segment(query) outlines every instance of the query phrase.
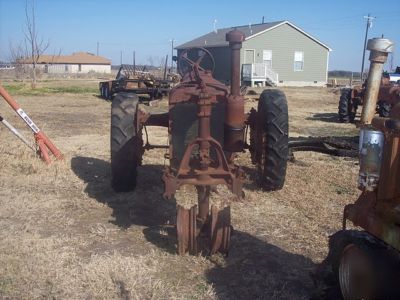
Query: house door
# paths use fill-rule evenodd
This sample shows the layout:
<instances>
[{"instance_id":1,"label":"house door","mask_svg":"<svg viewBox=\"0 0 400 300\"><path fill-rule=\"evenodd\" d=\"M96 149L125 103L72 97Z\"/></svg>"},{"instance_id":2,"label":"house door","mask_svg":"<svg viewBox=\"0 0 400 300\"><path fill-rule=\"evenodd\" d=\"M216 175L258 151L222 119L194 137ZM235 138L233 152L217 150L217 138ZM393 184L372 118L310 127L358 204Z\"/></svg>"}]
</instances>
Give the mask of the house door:
<instances>
[{"instance_id":1,"label":"house door","mask_svg":"<svg viewBox=\"0 0 400 300\"><path fill-rule=\"evenodd\" d=\"M244 63L249 64L253 64L255 59L255 51L253 50L245 49L245 52Z\"/></svg>"}]
</instances>

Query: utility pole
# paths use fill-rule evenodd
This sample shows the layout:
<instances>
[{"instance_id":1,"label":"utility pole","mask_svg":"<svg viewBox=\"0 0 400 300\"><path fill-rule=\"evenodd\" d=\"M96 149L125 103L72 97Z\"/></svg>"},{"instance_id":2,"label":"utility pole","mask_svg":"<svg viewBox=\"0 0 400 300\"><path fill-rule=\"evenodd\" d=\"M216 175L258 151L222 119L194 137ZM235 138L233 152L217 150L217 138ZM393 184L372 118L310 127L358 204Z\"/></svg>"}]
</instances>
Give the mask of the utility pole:
<instances>
[{"instance_id":1,"label":"utility pole","mask_svg":"<svg viewBox=\"0 0 400 300\"><path fill-rule=\"evenodd\" d=\"M371 17L369 13L368 16L364 16L364 20L365 18L367 20L365 36L364 43L363 54L362 59L361 74L360 73L361 80L361 84L363 81L364 63L365 58L365 54L367 42L369 28L373 27L372 26L372 22L375 18L376 17Z\"/></svg>"},{"instance_id":2,"label":"utility pole","mask_svg":"<svg viewBox=\"0 0 400 300\"><path fill-rule=\"evenodd\" d=\"M99 42L97 42L97 49L96 54L98 57L99 53Z\"/></svg>"},{"instance_id":3,"label":"utility pole","mask_svg":"<svg viewBox=\"0 0 400 300\"><path fill-rule=\"evenodd\" d=\"M120 52L120 65L122 65L122 49Z\"/></svg>"},{"instance_id":4,"label":"utility pole","mask_svg":"<svg viewBox=\"0 0 400 300\"><path fill-rule=\"evenodd\" d=\"M173 68L173 60L174 46L174 42L175 40L173 38L170 40L171 44L171 72Z\"/></svg>"},{"instance_id":5,"label":"utility pole","mask_svg":"<svg viewBox=\"0 0 400 300\"><path fill-rule=\"evenodd\" d=\"M133 51L133 61L134 75L136 74L136 68L135 55L135 51Z\"/></svg>"}]
</instances>

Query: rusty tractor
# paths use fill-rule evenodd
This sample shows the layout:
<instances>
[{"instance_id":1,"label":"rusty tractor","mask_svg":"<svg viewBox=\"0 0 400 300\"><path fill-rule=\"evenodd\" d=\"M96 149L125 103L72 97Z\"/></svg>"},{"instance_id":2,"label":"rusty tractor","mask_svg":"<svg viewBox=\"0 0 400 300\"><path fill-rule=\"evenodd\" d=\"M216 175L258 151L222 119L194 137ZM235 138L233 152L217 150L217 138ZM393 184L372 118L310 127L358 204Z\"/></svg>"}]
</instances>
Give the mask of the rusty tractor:
<instances>
[{"instance_id":1,"label":"rusty tractor","mask_svg":"<svg viewBox=\"0 0 400 300\"><path fill-rule=\"evenodd\" d=\"M400 289L398 284L400 279L400 183L400 103L394 105L388 117L374 117L376 105L379 98L382 67L393 47L393 43L386 39L370 39L368 43L371 64L365 96L365 102L362 111L359 150L359 187L362 193L355 202L345 206L343 217L343 229L330 237L330 251L327 259L331 264L344 299L400 299ZM361 230L347 230L347 224L349 220Z\"/></svg>"},{"instance_id":2,"label":"rusty tractor","mask_svg":"<svg viewBox=\"0 0 400 300\"><path fill-rule=\"evenodd\" d=\"M137 174L137 166L141 164L144 151L156 148L165 148L169 150L164 157L170 160L162 176L164 187L163 198L173 200L177 190L184 185L191 185L196 187L198 203L189 209L177 205L176 231L177 235L177 252L195 254L199 252L198 245L200 239L208 241L209 253L228 253L232 228L230 222L230 207L226 206L222 208L212 205L210 210L210 197L218 185L226 185L235 199L241 199L244 195L242 187L245 177L244 170L234 162L237 154L249 149L252 161L257 166L258 182L264 190L276 190L282 188L284 184L288 154L288 109L285 95L279 90L264 90L259 99L258 107L245 114L244 99L240 92L240 50L245 35L236 29L225 34L231 48L231 89L213 78L212 73L215 63L209 51L203 48L194 48L183 51L178 60L178 68L183 80L170 91L168 112L151 114L142 111L138 106L138 97L130 93L117 93L112 104L111 137L111 150L112 186L117 193L135 189ZM146 126L163 126L168 128L169 145L151 145L143 141L142 132L147 133ZM247 139L247 128L251 138Z\"/></svg>"},{"instance_id":3,"label":"rusty tractor","mask_svg":"<svg viewBox=\"0 0 400 300\"><path fill-rule=\"evenodd\" d=\"M351 88L343 88L341 91L341 95L339 101L338 109L339 121L345 123L354 123L358 108L363 105L364 100L367 87L365 83L362 86L355 86ZM384 76L381 80L378 97L378 101L376 107L376 111L380 117L388 117L391 109L395 104L400 103L400 98L399 94L400 90L400 85L397 83L391 82L389 76Z\"/></svg>"}]
</instances>

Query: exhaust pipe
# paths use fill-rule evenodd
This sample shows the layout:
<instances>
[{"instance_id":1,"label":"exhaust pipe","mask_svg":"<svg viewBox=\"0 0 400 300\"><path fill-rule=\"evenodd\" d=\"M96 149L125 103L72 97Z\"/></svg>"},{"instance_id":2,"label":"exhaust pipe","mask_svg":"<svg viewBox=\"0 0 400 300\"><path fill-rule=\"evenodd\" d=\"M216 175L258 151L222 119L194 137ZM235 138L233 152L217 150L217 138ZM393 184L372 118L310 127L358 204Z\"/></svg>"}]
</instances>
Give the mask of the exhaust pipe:
<instances>
[{"instance_id":1,"label":"exhaust pipe","mask_svg":"<svg viewBox=\"0 0 400 300\"><path fill-rule=\"evenodd\" d=\"M367 49L370 50L370 66L367 83L361 118L361 125L365 125L370 124L375 114L379 91L381 82L381 78L383 69L383 65L387 60L388 54L392 52L394 47L394 43L388 39L380 38L374 38L368 40Z\"/></svg>"},{"instance_id":2,"label":"exhaust pipe","mask_svg":"<svg viewBox=\"0 0 400 300\"><path fill-rule=\"evenodd\" d=\"M244 100L240 93L240 50L245 37L241 31L236 29L226 33L226 39L229 43L231 50L231 92L228 98L226 106L224 130L224 150L231 152L239 152L243 151L244 147Z\"/></svg>"}]
</instances>

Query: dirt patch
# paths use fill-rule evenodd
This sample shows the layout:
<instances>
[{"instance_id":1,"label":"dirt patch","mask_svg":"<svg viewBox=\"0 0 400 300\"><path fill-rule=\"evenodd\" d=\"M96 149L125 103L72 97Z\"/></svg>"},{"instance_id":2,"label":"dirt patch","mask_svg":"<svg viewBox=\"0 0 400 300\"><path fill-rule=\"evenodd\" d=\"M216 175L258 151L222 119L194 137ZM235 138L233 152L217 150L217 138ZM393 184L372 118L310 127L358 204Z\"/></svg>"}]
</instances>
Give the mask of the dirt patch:
<instances>
[{"instance_id":1,"label":"dirt patch","mask_svg":"<svg viewBox=\"0 0 400 300\"><path fill-rule=\"evenodd\" d=\"M342 211L345 204L354 201L358 194L356 187L357 165L355 160L314 153L296 153L296 161L289 164L285 187L280 191L268 193L259 190L252 180L253 168L248 154L240 154L238 161L247 171L248 177L244 190L246 197L242 202L231 202L232 222L235 229L229 258L215 256L210 258L185 256L177 256L173 228L176 202L163 200L161 174L165 162L163 149L145 152L143 165L139 169L138 187L134 192L115 194L110 187L109 136L110 103L90 94L76 95L16 96L24 109L65 154L65 160L48 166L44 165L1 125L0 163L2 170L0 174L0 290L0 297L24 298L191 299L309 299L315 289L310 275L327 254L328 236L340 228ZM321 88L284 88L289 102L290 135L352 135L357 133L354 125L336 123L337 95L332 91ZM30 134L4 102L0 102L0 110L3 116L26 134ZM167 131L161 128L148 128L152 143L163 144L167 142ZM228 201L224 193L213 194L213 201ZM256 95L248 98L246 109L257 105ZM180 201L190 201L194 195L183 190ZM98 84L85 82L85 87Z\"/></svg>"}]
</instances>

